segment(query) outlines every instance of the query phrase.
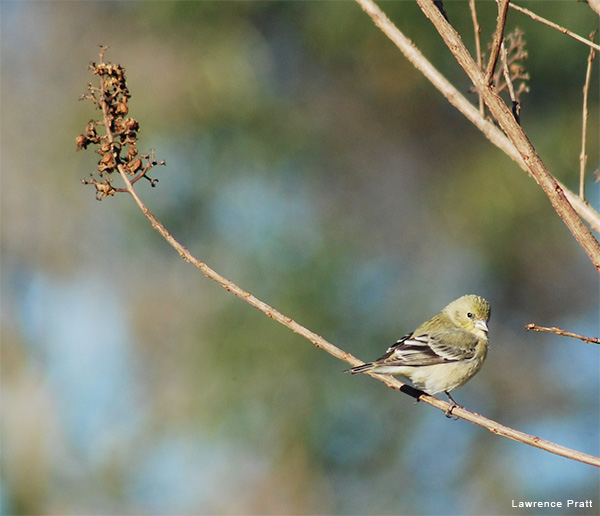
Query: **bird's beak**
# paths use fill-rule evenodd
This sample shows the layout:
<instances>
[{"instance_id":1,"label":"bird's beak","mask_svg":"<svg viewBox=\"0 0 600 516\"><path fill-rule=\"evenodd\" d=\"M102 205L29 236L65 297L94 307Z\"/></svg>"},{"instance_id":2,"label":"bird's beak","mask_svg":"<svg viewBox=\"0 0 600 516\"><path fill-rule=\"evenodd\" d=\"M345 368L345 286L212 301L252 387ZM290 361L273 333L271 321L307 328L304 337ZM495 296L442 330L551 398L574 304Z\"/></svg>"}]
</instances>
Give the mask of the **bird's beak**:
<instances>
[{"instance_id":1,"label":"bird's beak","mask_svg":"<svg viewBox=\"0 0 600 516\"><path fill-rule=\"evenodd\" d=\"M488 328L487 323L483 320L479 320L474 323L475 328L487 333L488 332Z\"/></svg>"}]
</instances>

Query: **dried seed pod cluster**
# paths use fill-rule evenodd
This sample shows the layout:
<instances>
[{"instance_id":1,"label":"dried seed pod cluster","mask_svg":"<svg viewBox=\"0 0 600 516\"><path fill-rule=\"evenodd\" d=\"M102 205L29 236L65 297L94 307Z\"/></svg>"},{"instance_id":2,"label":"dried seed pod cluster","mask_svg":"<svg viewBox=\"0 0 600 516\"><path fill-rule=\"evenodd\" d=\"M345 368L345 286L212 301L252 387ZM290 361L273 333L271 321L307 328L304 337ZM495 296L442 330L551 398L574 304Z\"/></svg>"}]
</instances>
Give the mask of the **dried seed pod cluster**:
<instances>
[{"instance_id":1,"label":"dried seed pod cluster","mask_svg":"<svg viewBox=\"0 0 600 516\"><path fill-rule=\"evenodd\" d=\"M516 27L514 31L506 34L504 40L508 68L509 76L508 81L501 66L494 74L494 83L498 92L500 92L509 87L509 82L511 82L516 86L514 93L517 101L520 102L521 94L530 92L528 83L530 76L523 63L528 57L528 53L526 49L526 42L524 39L524 32Z\"/></svg>"},{"instance_id":2,"label":"dried seed pod cluster","mask_svg":"<svg viewBox=\"0 0 600 516\"><path fill-rule=\"evenodd\" d=\"M76 137L77 150L85 149L90 145L96 146L96 151L100 156L97 169L89 178L81 180L85 184L93 184L96 188L96 196L98 200L118 192L125 192L127 188L116 188L112 186L112 172L123 173L132 176L129 183L133 184L142 178L147 179L153 187L159 180L150 178L147 174L155 165L165 165L164 161L159 163L155 160L154 151L138 157L137 136L140 129L138 121L127 116L129 111L128 102L131 95L127 87L124 68L120 64L104 63L104 53L108 47L101 47L99 64L91 63L89 67L95 75L99 76L101 86L88 85L88 93L82 96L80 100L90 100L102 111L102 119L88 122L85 132ZM105 128L102 135L98 133L98 125Z\"/></svg>"}]
</instances>

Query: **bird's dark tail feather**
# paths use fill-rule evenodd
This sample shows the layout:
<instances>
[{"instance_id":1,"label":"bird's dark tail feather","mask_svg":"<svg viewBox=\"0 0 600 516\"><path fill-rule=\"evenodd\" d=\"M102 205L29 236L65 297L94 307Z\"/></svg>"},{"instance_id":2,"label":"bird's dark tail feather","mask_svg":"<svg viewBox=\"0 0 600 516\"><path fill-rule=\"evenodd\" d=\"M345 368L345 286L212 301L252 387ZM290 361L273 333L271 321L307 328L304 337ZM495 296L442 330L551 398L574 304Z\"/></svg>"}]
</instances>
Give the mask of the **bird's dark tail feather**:
<instances>
[{"instance_id":1,"label":"bird's dark tail feather","mask_svg":"<svg viewBox=\"0 0 600 516\"><path fill-rule=\"evenodd\" d=\"M362 373L368 371L372 368L372 363L367 363L360 366L357 366L350 369L345 370L344 372L350 372L351 374L355 374Z\"/></svg>"}]
</instances>

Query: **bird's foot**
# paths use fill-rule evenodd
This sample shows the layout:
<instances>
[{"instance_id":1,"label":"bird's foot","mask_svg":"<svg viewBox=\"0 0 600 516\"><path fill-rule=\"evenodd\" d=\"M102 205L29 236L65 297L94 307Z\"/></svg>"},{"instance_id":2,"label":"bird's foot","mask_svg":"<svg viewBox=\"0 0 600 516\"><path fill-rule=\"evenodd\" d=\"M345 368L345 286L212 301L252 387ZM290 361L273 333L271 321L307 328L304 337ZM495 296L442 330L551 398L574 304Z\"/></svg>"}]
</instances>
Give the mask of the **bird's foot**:
<instances>
[{"instance_id":1,"label":"bird's foot","mask_svg":"<svg viewBox=\"0 0 600 516\"><path fill-rule=\"evenodd\" d=\"M459 405L455 403L452 403L445 412L445 416L448 418L452 418L453 416L452 412L455 407L464 408ZM454 419L456 420L459 418L456 416L454 416Z\"/></svg>"},{"instance_id":2,"label":"bird's foot","mask_svg":"<svg viewBox=\"0 0 600 516\"><path fill-rule=\"evenodd\" d=\"M464 406L459 405L452 397L449 393L449 392L446 391L445 393L451 402L451 404L445 412L445 416L448 418L452 418L453 416L452 411L453 413L454 408L458 407L459 408L464 409ZM456 420L459 418L456 416L454 416L454 419Z\"/></svg>"}]
</instances>

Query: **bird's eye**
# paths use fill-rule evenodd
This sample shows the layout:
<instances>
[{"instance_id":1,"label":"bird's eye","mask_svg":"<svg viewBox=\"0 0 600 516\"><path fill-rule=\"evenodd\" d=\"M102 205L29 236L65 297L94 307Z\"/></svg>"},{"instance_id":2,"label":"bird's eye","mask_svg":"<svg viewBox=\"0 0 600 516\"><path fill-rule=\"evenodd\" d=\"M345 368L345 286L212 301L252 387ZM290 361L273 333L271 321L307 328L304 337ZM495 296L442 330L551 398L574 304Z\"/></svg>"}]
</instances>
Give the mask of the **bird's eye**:
<instances>
[{"instance_id":1,"label":"bird's eye","mask_svg":"<svg viewBox=\"0 0 600 516\"><path fill-rule=\"evenodd\" d=\"M468 314L467 312L467 317L471 319L474 317L473 313L469 312Z\"/></svg>"}]
</instances>

